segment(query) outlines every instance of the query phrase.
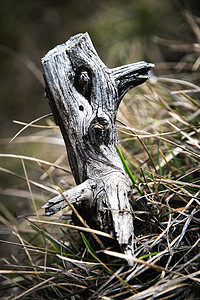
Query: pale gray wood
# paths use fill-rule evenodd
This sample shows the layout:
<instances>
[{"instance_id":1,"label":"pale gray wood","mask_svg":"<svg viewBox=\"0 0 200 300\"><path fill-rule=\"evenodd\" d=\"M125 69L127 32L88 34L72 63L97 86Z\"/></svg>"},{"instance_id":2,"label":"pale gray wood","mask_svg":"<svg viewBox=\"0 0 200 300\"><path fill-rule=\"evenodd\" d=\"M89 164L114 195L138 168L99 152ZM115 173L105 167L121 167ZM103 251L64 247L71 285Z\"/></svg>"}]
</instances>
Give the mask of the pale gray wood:
<instances>
[{"instance_id":1,"label":"pale gray wood","mask_svg":"<svg viewBox=\"0 0 200 300\"><path fill-rule=\"evenodd\" d=\"M134 255L134 233L132 209L129 200L129 194L132 187L114 146L118 143L118 136L116 126L116 116L118 107L123 96L130 89L146 81L149 77L149 70L155 65L144 62L140 62L110 69L101 61L92 44L89 35L86 33L77 35L71 38L64 44L57 46L46 54L42 61L46 86L47 96L56 122L60 127L66 145L69 161L77 186L65 192L65 196L73 203L84 200L81 206L89 211L88 222L93 221L100 229L114 235L126 254ZM57 195L44 206L47 215L53 214L68 204Z\"/></svg>"}]
</instances>

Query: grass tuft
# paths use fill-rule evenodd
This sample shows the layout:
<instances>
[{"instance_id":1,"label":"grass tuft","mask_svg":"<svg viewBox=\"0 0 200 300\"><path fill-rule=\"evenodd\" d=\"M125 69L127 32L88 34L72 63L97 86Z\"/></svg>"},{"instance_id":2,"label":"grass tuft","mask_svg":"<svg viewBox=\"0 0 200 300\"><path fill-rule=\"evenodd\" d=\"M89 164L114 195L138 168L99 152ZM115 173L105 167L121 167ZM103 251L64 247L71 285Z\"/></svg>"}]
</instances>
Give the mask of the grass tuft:
<instances>
[{"instance_id":1,"label":"grass tuft","mask_svg":"<svg viewBox=\"0 0 200 300\"><path fill-rule=\"evenodd\" d=\"M121 252L113 251L111 246L105 248L101 241L102 236L112 242L112 236L91 228L81 219L81 226L72 225L70 218L73 210L79 216L72 205L53 216L47 218L41 208L47 200L71 187L74 183L71 173L64 160L65 150L59 130L50 118L41 117L29 123L16 122L23 127L8 146L8 153L0 154L2 163L1 172L6 177L7 187L1 190L2 199L0 203L1 259L0 275L1 279L1 299L130 299L134 300L145 299L199 299L200 291L200 126L199 117L200 113L199 88L189 81L158 76L156 80L150 80L145 84L129 92L121 104L118 115L118 128L120 140L120 149L116 145L116 150L133 185L133 198L131 202L133 208L136 248L134 257L128 257ZM100 244L100 250L96 251L93 247L94 240ZM127 260L134 260L134 267L127 266ZM33 131L31 135L25 134L28 127ZM29 152L28 143L31 147L32 153ZM42 165L49 166L47 171Z\"/></svg>"}]
</instances>

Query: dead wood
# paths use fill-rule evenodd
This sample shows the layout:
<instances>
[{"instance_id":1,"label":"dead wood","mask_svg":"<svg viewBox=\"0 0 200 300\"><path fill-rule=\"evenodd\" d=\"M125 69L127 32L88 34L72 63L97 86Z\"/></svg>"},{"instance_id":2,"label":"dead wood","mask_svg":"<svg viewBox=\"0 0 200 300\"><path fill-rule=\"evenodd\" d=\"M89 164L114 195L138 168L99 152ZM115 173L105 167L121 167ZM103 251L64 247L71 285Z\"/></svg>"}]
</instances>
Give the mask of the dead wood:
<instances>
[{"instance_id":1,"label":"dead wood","mask_svg":"<svg viewBox=\"0 0 200 300\"><path fill-rule=\"evenodd\" d=\"M42 60L47 95L55 119L61 130L66 145L69 161L77 186L65 192L65 196L73 203L82 202L88 213L88 221L93 221L97 227L115 237L126 254L133 255L134 251L134 231L132 209L129 199L129 194L132 188L130 181L125 172L121 161L116 151L115 144L118 144L118 136L116 126L116 116L119 105L122 98L128 90L146 81L149 77L149 70L155 65L144 62L140 62L110 69L100 60L87 33L76 35L63 44L48 52ZM53 214L68 205L60 195L50 200L44 207L47 215Z\"/></svg>"}]
</instances>

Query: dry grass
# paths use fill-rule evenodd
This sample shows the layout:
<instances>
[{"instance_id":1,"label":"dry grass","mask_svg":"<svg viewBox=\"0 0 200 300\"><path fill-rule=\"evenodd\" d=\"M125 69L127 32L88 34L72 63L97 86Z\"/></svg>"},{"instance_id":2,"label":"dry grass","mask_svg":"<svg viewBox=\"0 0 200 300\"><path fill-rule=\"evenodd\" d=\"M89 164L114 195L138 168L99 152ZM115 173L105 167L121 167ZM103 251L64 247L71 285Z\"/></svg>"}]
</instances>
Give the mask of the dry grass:
<instances>
[{"instance_id":1,"label":"dry grass","mask_svg":"<svg viewBox=\"0 0 200 300\"><path fill-rule=\"evenodd\" d=\"M0 202L1 216L1 235L6 238L1 241L1 293L1 299L150 299L200 299L200 289L200 143L200 104L199 100L200 88L188 80L184 80L180 72L177 79L166 77L158 77L129 92L121 104L118 116L118 126L122 153L143 195L134 190L132 200L134 219L136 253L132 259L135 263L133 267L127 266L126 257L122 252L114 252L110 246L103 250L93 251L93 238L101 239L102 233L89 228L82 228L72 225L70 218L72 212L70 207L50 217L45 217L42 205L49 199L59 193L59 187L65 190L74 184L70 170L66 163L66 153L60 132L50 117L44 119L40 118L29 124L19 123L24 127L11 143L14 147L11 154L1 154L1 171L14 182L9 182L6 189L1 189L1 194L13 204ZM181 71L191 69L191 79L199 67L197 59L190 67L187 60L176 66ZM26 133L29 128L33 130L31 134ZM27 146L30 142L32 154ZM170 67L164 62L165 68Z\"/></svg>"},{"instance_id":2,"label":"dry grass","mask_svg":"<svg viewBox=\"0 0 200 300\"><path fill-rule=\"evenodd\" d=\"M200 273L199 269L200 259L199 245L200 237L200 165L199 122L200 106L197 98L200 88L193 86L191 95L183 92L190 84L186 82L171 81L162 83L162 78L147 83L128 94L122 104L118 113L121 150L140 188L144 193L143 197L134 190L134 197L132 201L134 213L136 253L134 259L134 267L128 267L123 253L113 252L111 248L95 252L92 248L92 239L85 231L101 237L99 232L70 225L70 208L51 217L45 217L43 210L39 209L45 201L58 192L58 185L65 189L68 181L72 182L70 170L66 168L63 155L64 149L57 127L47 118L45 128L32 123L35 133L30 136L18 136L12 143L24 143L42 140L55 146L55 140L59 148L57 159L52 163L43 159L31 158L24 155L9 155L10 159L17 159L23 168L23 175L19 175L5 168L1 170L13 176L19 176L28 188L10 187L8 194L13 195L14 199L22 195L32 201L30 216L23 216L16 218L1 204L1 221L4 230L9 231L16 239L0 241L4 246L13 247L14 251L10 257L1 258L1 295L6 299L124 299L198 299L200 292ZM37 180L29 178L29 171L26 166L28 160L32 161L28 169L37 168L41 173ZM8 154L2 156L6 159ZM81 231L81 236L77 233Z\"/></svg>"}]
</instances>

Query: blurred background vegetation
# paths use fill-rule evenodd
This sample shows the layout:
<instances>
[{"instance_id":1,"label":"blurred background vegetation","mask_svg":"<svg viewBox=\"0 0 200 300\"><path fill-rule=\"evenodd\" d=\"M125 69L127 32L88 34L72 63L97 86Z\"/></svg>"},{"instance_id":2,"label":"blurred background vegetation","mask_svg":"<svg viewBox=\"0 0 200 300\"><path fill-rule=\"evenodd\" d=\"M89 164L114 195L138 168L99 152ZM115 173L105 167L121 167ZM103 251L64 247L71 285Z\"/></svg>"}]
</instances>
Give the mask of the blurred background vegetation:
<instances>
[{"instance_id":1,"label":"blurred background vegetation","mask_svg":"<svg viewBox=\"0 0 200 300\"><path fill-rule=\"evenodd\" d=\"M41 71L40 60L48 51L56 45L65 42L70 36L80 32L89 32L97 51L104 62L110 67L140 60L145 60L156 63L165 62L178 62L186 55L184 51L169 49L171 40L184 44L195 43L196 38L192 29L183 14L182 7L184 6L197 17L200 12L200 4L199 0L180 1L138 0L103 0L99 1L89 0L60 0L56 1L48 0L37 0L33 1L23 0L0 0L0 7L0 107L1 137L12 136L16 131L16 126L12 124L12 120L17 119L29 121L48 112L49 108L47 103L42 96L44 91ZM163 63L160 69L157 65L155 72L163 75L165 67ZM194 55L194 61L198 57Z\"/></svg>"},{"instance_id":2,"label":"blurred background vegetation","mask_svg":"<svg viewBox=\"0 0 200 300\"><path fill-rule=\"evenodd\" d=\"M42 148L41 144L18 143L9 143L10 140L22 126L12 123L13 119L28 122L50 112L47 100L43 98L44 89L40 59L51 49L56 45L65 42L71 35L88 31L99 55L108 67L112 67L141 60L155 63L156 67L154 71L156 76L162 75L189 80L189 81L199 85L199 56L198 39L200 35L192 21L185 12L195 16L195 22L200 23L200 1L196 0L185 1L135 0L103 0L99 1L87 0L59 0L55 1L49 0L37 0L33 1L23 0L0 0L0 116L1 153L9 153L33 155L43 159L58 154L49 147ZM22 167L16 160L1 158L3 165L19 173L24 174ZM1 173L1 191L4 192L6 188L17 184L12 176ZM15 211L12 197L11 207L11 211ZM32 133L32 128L25 131L27 135ZM3 202L7 201L3 192ZM15 199L15 203L19 205L20 201ZM35 170L32 166L32 174Z\"/></svg>"}]
</instances>

